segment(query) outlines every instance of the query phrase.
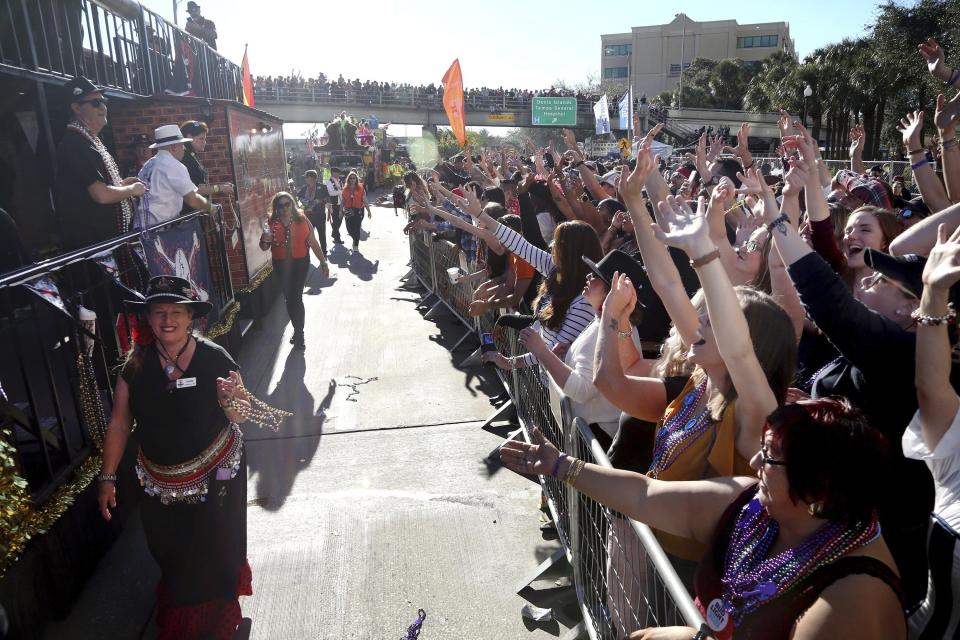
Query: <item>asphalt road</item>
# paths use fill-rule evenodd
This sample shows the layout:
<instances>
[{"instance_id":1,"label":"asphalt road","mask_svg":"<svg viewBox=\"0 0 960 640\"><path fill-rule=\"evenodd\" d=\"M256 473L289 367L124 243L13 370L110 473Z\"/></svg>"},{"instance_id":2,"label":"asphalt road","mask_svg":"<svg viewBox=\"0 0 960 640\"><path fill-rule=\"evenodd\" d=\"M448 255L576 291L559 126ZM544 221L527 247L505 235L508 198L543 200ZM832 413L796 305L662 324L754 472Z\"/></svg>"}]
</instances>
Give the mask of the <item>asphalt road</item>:
<instances>
[{"instance_id":1,"label":"asphalt road","mask_svg":"<svg viewBox=\"0 0 960 640\"><path fill-rule=\"evenodd\" d=\"M363 222L369 234L357 255L331 243L331 278L323 282L318 271L312 271L305 294L307 352L291 352L291 329L281 300L261 325L248 333L239 357L247 387L268 403L294 412L277 433L245 426L249 465L248 554L254 577L254 596L240 599L244 616L250 619L250 639L401 638L421 608L427 612L420 640L547 638L563 636L567 623L534 624L519 615L528 598L541 606L570 601L570 589L558 588L552 573L519 596L516 592L539 563L557 549L557 542L545 541L539 532L539 485L508 472L488 457L509 429L480 429L491 408L488 397L499 392L489 372L455 368L470 350L446 351L465 331L450 315L425 321L417 293L399 286L409 257L402 219L390 209L374 207L374 218ZM135 513L109 555L103 560L68 619L48 627L46 639L154 638L153 597L158 571L147 552Z\"/></svg>"}]
</instances>

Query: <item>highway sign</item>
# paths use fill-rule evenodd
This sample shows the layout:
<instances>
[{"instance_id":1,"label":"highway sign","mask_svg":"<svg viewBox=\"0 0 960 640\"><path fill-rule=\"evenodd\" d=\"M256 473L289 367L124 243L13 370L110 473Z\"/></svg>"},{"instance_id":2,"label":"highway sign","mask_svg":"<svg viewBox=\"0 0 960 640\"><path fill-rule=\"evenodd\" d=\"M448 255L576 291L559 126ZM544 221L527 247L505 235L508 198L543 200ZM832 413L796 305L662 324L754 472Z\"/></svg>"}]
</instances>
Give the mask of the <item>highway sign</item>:
<instances>
[{"instance_id":1,"label":"highway sign","mask_svg":"<svg viewBox=\"0 0 960 640\"><path fill-rule=\"evenodd\" d=\"M577 123L577 99L573 97L533 97L531 107L531 122L533 126L575 127Z\"/></svg>"}]
</instances>

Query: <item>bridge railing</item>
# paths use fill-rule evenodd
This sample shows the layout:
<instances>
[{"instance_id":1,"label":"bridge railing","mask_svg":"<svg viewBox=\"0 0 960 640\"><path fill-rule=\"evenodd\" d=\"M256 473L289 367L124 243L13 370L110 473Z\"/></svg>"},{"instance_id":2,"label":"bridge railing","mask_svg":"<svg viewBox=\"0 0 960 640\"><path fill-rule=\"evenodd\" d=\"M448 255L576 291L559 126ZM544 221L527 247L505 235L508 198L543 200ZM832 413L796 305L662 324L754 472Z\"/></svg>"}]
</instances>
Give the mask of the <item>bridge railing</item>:
<instances>
[{"instance_id":1,"label":"bridge railing","mask_svg":"<svg viewBox=\"0 0 960 640\"><path fill-rule=\"evenodd\" d=\"M170 92L237 101L241 93L240 68L201 41L134 2L97 2L93 0L0 0L0 70L63 78L84 75L99 86L145 96Z\"/></svg>"},{"instance_id":2,"label":"bridge railing","mask_svg":"<svg viewBox=\"0 0 960 640\"><path fill-rule=\"evenodd\" d=\"M341 87L335 84L300 86L290 86L282 85L254 85L254 95L256 102L271 103L306 103L330 105L369 106L390 106L411 108L443 110L442 98L436 93L428 93L417 88L406 88L388 89L368 87L357 89L350 87ZM531 98L503 95L499 96L465 95L464 102L467 109L484 111L492 113L529 111L531 107ZM578 99L578 113L592 113L592 104L590 100Z\"/></svg>"}]
</instances>

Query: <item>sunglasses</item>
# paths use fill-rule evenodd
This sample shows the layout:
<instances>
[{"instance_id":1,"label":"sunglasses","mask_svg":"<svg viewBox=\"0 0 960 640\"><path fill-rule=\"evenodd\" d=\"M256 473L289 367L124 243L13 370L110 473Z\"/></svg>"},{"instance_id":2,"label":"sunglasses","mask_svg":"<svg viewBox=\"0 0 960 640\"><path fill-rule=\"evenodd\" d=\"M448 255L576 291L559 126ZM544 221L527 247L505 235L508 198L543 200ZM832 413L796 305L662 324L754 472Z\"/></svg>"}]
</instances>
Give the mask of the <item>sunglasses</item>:
<instances>
[{"instance_id":1,"label":"sunglasses","mask_svg":"<svg viewBox=\"0 0 960 640\"><path fill-rule=\"evenodd\" d=\"M90 104L95 108L99 108L105 106L108 101L106 97L100 98L85 100L77 101L77 104Z\"/></svg>"},{"instance_id":2,"label":"sunglasses","mask_svg":"<svg viewBox=\"0 0 960 640\"><path fill-rule=\"evenodd\" d=\"M282 210L292 206L292 202L290 201L284 201L277 204L277 208L278 210Z\"/></svg>"},{"instance_id":3,"label":"sunglasses","mask_svg":"<svg viewBox=\"0 0 960 640\"><path fill-rule=\"evenodd\" d=\"M754 239L750 239L734 250L738 255L742 255L751 253L756 252L760 250L761 246L760 242Z\"/></svg>"},{"instance_id":4,"label":"sunglasses","mask_svg":"<svg viewBox=\"0 0 960 640\"><path fill-rule=\"evenodd\" d=\"M762 465L787 466L786 461L778 459L771 458L768 454L765 445L760 448L761 460Z\"/></svg>"}]
</instances>

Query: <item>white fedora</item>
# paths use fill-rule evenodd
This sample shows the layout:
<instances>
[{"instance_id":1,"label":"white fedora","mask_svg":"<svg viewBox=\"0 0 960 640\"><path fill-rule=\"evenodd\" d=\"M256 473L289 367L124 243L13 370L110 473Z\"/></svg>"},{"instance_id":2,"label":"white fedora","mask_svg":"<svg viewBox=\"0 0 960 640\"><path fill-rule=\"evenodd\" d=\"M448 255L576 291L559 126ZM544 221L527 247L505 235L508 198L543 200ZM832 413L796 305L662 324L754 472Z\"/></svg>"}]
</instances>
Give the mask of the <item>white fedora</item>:
<instances>
[{"instance_id":1,"label":"white fedora","mask_svg":"<svg viewBox=\"0 0 960 640\"><path fill-rule=\"evenodd\" d=\"M193 138L184 138L178 125L173 124L161 126L155 129L155 143L148 148L155 149L179 143L191 142Z\"/></svg>"}]
</instances>

